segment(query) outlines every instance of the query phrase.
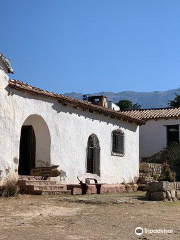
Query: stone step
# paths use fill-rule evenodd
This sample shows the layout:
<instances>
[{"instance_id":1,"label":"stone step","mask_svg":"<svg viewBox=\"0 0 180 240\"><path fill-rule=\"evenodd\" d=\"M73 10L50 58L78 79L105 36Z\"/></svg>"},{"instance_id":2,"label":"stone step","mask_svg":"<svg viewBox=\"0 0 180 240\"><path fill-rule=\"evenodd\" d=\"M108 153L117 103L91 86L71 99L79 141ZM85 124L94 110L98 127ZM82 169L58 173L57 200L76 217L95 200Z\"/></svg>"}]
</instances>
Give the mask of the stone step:
<instances>
[{"instance_id":1,"label":"stone step","mask_svg":"<svg viewBox=\"0 0 180 240\"><path fill-rule=\"evenodd\" d=\"M66 185L61 185L55 184L57 185L33 185L34 187L35 192L37 190L55 190L53 191L60 190L65 190L63 191L67 190L67 189Z\"/></svg>"},{"instance_id":2,"label":"stone step","mask_svg":"<svg viewBox=\"0 0 180 240\"><path fill-rule=\"evenodd\" d=\"M45 195L71 195L71 191L69 190L55 190L57 191L51 190L42 190L42 193L40 194Z\"/></svg>"},{"instance_id":3,"label":"stone step","mask_svg":"<svg viewBox=\"0 0 180 240\"><path fill-rule=\"evenodd\" d=\"M31 176L27 175L29 176L25 175L19 175L19 180L42 180L42 176Z\"/></svg>"},{"instance_id":4,"label":"stone step","mask_svg":"<svg viewBox=\"0 0 180 240\"><path fill-rule=\"evenodd\" d=\"M56 181L52 180L45 180L37 179L33 178L33 176L28 177L30 178L25 178L19 179L18 184L22 193L37 195L58 195L67 194L71 194L71 190L67 190L67 186L64 184L60 184Z\"/></svg>"},{"instance_id":5,"label":"stone step","mask_svg":"<svg viewBox=\"0 0 180 240\"><path fill-rule=\"evenodd\" d=\"M26 185L41 185L45 186L50 185L55 185L58 183L56 181L50 180L24 180Z\"/></svg>"}]
</instances>

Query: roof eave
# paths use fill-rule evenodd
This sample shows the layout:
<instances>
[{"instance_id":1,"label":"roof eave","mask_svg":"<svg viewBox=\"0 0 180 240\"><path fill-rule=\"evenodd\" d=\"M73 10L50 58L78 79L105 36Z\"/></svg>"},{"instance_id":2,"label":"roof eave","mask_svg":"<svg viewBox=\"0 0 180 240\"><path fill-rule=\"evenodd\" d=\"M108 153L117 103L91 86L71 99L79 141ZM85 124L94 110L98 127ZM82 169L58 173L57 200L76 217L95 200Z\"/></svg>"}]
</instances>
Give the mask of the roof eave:
<instances>
[{"instance_id":1,"label":"roof eave","mask_svg":"<svg viewBox=\"0 0 180 240\"><path fill-rule=\"evenodd\" d=\"M100 114L104 114L105 116L109 116L112 118L131 123L134 123L138 125L144 125L146 122L143 120L127 116L118 112L107 108L107 109L103 107L80 101L81 100L73 99L72 97L72 99L62 95L56 94L54 94L50 92L44 91L40 89L33 89L32 85L31 88L28 89L26 88L22 85L17 86L19 85L14 81L18 81L16 80L9 80L9 85L10 87L20 91L27 92L34 95L39 95L45 97L52 98L58 100L58 102L64 105L70 105L77 108L85 109L91 112L94 112Z\"/></svg>"}]
</instances>

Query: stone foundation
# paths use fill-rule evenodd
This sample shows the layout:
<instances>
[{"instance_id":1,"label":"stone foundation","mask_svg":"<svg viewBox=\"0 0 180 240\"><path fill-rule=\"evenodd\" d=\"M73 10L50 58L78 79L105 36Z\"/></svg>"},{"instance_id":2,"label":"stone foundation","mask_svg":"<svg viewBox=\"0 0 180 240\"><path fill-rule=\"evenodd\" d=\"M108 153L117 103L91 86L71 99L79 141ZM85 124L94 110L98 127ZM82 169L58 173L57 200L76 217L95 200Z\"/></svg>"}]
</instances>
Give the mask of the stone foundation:
<instances>
[{"instance_id":1,"label":"stone foundation","mask_svg":"<svg viewBox=\"0 0 180 240\"><path fill-rule=\"evenodd\" d=\"M138 185L136 184L100 184L89 184L85 185L85 183L83 186L79 184L80 185L76 184L78 185L67 185L67 189L70 190L72 195L92 194L101 194L114 193L129 192L133 192L137 191Z\"/></svg>"},{"instance_id":2,"label":"stone foundation","mask_svg":"<svg viewBox=\"0 0 180 240\"><path fill-rule=\"evenodd\" d=\"M164 200L171 201L175 201L180 200L180 182L171 182L163 181L161 182L155 182L147 183L146 186L147 189L146 196L147 199L155 201L166 201Z\"/></svg>"}]
</instances>

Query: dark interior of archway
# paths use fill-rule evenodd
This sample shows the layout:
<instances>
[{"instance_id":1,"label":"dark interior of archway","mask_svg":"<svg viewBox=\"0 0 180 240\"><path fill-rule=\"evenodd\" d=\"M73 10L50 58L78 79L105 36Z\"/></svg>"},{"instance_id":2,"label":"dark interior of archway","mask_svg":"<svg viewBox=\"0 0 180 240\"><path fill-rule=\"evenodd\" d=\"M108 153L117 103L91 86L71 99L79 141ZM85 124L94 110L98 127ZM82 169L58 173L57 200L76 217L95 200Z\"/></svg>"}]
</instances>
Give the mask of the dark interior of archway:
<instances>
[{"instance_id":1,"label":"dark interior of archway","mask_svg":"<svg viewBox=\"0 0 180 240\"><path fill-rule=\"evenodd\" d=\"M32 168L35 168L35 164L36 148L36 142L34 130L32 126L22 126L21 132L20 145L20 152L19 165L18 174L21 175L30 175L30 172Z\"/></svg>"}]
</instances>

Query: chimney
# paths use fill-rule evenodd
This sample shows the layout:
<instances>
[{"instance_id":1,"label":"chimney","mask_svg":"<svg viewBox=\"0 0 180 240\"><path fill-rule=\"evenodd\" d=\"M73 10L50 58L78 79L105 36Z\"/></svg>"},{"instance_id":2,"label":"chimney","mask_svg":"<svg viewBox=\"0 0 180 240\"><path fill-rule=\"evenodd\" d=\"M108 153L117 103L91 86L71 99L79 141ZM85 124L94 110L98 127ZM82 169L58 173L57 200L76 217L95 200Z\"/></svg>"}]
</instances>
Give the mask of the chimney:
<instances>
[{"instance_id":1,"label":"chimney","mask_svg":"<svg viewBox=\"0 0 180 240\"><path fill-rule=\"evenodd\" d=\"M92 96L88 97L88 101L95 105L97 105L108 108L108 106L107 97L105 96L100 95L102 96Z\"/></svg>"}]
</instances>

